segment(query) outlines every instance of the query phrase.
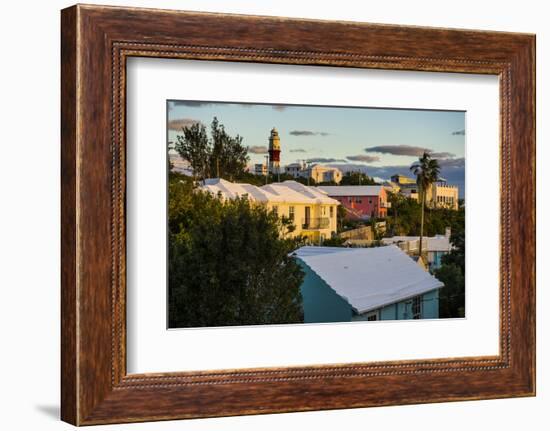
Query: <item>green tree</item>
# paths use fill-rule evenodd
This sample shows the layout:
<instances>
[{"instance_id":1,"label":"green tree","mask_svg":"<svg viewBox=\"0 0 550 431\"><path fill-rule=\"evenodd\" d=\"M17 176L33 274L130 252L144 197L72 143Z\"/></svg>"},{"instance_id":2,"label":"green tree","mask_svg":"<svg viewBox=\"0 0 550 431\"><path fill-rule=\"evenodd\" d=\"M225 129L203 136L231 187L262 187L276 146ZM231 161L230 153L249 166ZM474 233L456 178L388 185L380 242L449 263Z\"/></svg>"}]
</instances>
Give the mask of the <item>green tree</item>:
<instances>
[{"instance_id":1,"label":"green tree","mask_svg":"<svg viewBox=\"0 0 550 431\"><path fill-rule=\"evenodd\" d=\"M192 182L171 174L169 186L169 272L169 327L194 327L240 325L296 323L303 322L303 312L300 288L304 275L302 269L290 254L299 244L298 240L281 238L281 229L288 229L276 214L259 205L251 204L247 199L223 200L192 188Z\"/></svg>"},{"instance_id":2,"label":"green tree","mask_svg":"<svg viewBox=\"0 0 550 431\"><path fill-rule=\"evenodd\" d=\"M338 205L337 208L337 229L338 233L342 232L344 229L346 219L347 215L347 211L344 205Z\"/></svg>"},{"instance_id":3,"label":"green tree","mask_svg":"<svg viewBox=\"0 0 550 431\"><path fill-rule=\"evenodd\" d=\"M409 168L416 176L419 189L421 196L421 221L420 228L419 251L419 256L422 257L422 244L424 229L424 217L426 202L426 197L427 191L434 182L438 180L440 172L440 167L438 161L432 158L428 152L424 152L422 157Z\"/></svg>"},{"instance_id":4,"label":"green tree","mask_svg":"<svg viewBox=\"0 0 550 431\"><path fill-rule=\"evenodd\" d=\"M455 231L451 236L451 241L453 248L450 253L443 256L441 267L435 270L433 275L446 285L440 291L440 297L439 301L440 307L440 317L464 317L465 311L465 242L464 229Z\"/></svg>"},{"instance_id":5,"label":"green tree","mask_svg":"<svg viewBox=\"0 0 550 431\"><path fill-rule=\"evenodd\" d=\"M340 237L336 236L334 236L334 237L326 239L323 241L322 246L331 247L344 247L344 244L346 240Z\"/></svg>"},{"instance_id":6,"label":"green tree","mask_svg":"<svg viewBox=\"0 0 550 431\"><path fill-rule=\"evenodd\" d=\"M245 172L246 165L249 159L246 147L242 145L243 138L238 135L232 137L227 134L223 125L214 117L210 127L210 139L203 124L196 123L182 129L184 135L178 135L174 148L182 158L190 163L195 178L202 179L212 177L224 178L231 181Z\"/></svg>"},{"instance_id":7,"label":"green tree","mask_svg":"<svg viewBox=\"0 0 550 431\"><path fill-rule=\"evenodd\" d=\"M182 158L188 161L192 169L194 178L206 178L209 174L209 169L211 149L211 144L208 139L205 126L199 123L195 123L190 126L182 128L183 135L178 135L174 148Z\"/></svg>"},{"instance_id":8,"label":"green tree","mask_svg":"<svg viewBox=\"0 0 550 431\"><path fill-rule=\"evenodd\" d=\"M465 289L464 291L465 281L464 274L458 265L452 263L450 264L444 264L439 268L435 270L435 275L445 286L439 290L439 318L449 318L464 317L465 313Z\"/></svg>"},{"instance_id":9,"label":"green tree","mask_svg":"<svg viewBox=\"0 0 550 431\"><path fill-rule=\"evenodd\" d=\"M392 205L388 212L388 216L386 219L388 236L401 235L419 236L420 230L421 206L416 199L412 199L404 197L396 201L392 201ZM465 220L465 209L461 208L454 210L446 208L433 208L430 212L430 217L426 217L424 221L424 235L429 236L433 236L437 234L444 234L447 227L450 227L453 233L463 231Z\"/></svg>"},{"instance_id":10,"label":"green tree","mask_svg":"<svg viewBox=\"0 0 550 431\"><path fill-rule=\"evenodd\" d=\"M343 175L339 185L377 185L376 181L372 178L365 174L361 172L353 171L349 171Z\"/></svg>"},{"instance_id":11,"label":"green tree","mask_svg":"<svg viewBox=\"0 0 550 431\"><path fill-rule=\"evenodd\" d=\"M389 215L394 218L391 224L391 229L389 225L387 231L391 236L399 234L399 223L398 214L399 208L402 204L405 198L401 193L389 191L387 195L388 195L388 200L391 205L389 211ZM389 218L386 222L390 222Z\"/></svg>"}]
</instances>

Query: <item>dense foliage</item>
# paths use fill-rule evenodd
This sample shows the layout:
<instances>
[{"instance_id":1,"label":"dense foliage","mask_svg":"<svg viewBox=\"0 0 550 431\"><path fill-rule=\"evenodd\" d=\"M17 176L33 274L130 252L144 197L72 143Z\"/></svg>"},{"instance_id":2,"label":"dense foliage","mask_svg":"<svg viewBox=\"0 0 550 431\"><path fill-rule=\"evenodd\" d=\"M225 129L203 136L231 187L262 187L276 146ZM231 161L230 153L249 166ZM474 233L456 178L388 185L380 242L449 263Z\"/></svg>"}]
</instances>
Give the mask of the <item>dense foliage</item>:
<instances>
[{"instance_id":1,"label":"dense foliage","mask_svg":"<svg viewBox=\"0 0 550 431\"><path fill-rule=\"evenodd\" d=\"M362 172L350 171L343 175L339 185L377 185L376 181L372 178Z\"/></svg>"},{"instance_id":2,"label":"dense foliage","mask_svg":"<svg viewBox=\"0 0 550 431\"><path fill-rule=\"evenodd\" d=\"M415 199L407 198L395 193L389 193L389 199L391 206L388 211L387 224L387 236L402 235L419 236L421 225L421 204ZM437 234L445 234L445 227L450 227L452 232L459 232L464 230L465 216L465 210L463 206L456 210L441 208L427 208L425 213L424 228L424 234L427 236L433 236Z\"/></svg>"},{"instance_id":3,"label":"dense foliage","mask_svg":"<svg viewBox=\"0 0 550 431\"><path fill-rule=\"evenodd\" d=\"M193 189L191 181L182 176L171 173L169 186L169 327L193 327L239 325L297 323L304 321L300 288L304 275L299 264L288 254L299 245L296 240L283 238L278 233L287 228L277 216L262 206L254 205L245 199L223 200Z\"/></svg>"},{"instance_id":4,"label":"dense foliage","mask_svg":"<svg viewBox=\"0 0 550 431\"><path fill-rule=\"evenodd\" d=\"M429 237L438 234L444 234L446 227L451 227L451 241L453 249L449 254L442 256L442 266L435 270L433 275L446 285L439 292L439 314L441 318L449 318L464 317L465 311L465 207L461 204L458 210L439 208L426 209L424 221L424 234ZM389 193L389 200L392 204L386 220L388 236L401 235L419 236L421 225L421 205L417 200L404 197L397 193Z\"/></svg>"},{"instance_id":5,"label":"dense foliage","mask_svg":"<svg viewBox=\"0 0 550 431\"><path fill-rule=\"evenodd\" d=\"M205 126L197 123L182 129L184 135L178 135L174 148L182 158L189 162L196 178L224 178L230 181L242 174L245 170L248 159L248 149L242 145L242 137L238 135L233 138L226 133L224 126L214 117L210 127L210 137L208 137Z\"/></svg>"},{"instance_id":6,"label":"dense foliage","mask_svg":"<svg viewBox=\"0 0 550 431\"><path fill-rule=\"evenodd\" d=\"M421 199L421 221L419 238L419 256L423 256L422 252L424 231L424 220L427 192L433 183L439 179L440 171L440 167L437 159L433 159L429 153L425 151L424 153L410 168L416 177Z\"/></svg>"},{"instance_id":7,"label":"dense foliage","mask_svg":"<svg viewBox=\"0 0 550 431\"><path fill-rule=\"evenodd\" d=\"M440 268L436 269L434 275L446 285L440 290L439 297L439 312L441 318L460 317L464 317L465 313L465 244L464 229L463 229L452 234L451 239L453 246L453 250L448 254L442 257L442 264Z\"/></svg>"}]
</instances>

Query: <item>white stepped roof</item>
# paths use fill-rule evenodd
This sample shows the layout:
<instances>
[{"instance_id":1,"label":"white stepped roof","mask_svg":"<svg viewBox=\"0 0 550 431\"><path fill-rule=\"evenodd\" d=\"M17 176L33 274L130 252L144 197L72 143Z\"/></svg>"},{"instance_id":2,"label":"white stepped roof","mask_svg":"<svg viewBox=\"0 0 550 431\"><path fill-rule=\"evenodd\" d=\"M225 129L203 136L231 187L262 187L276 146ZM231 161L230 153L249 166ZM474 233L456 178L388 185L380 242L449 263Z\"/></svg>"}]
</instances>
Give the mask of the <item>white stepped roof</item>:
<instances>
[{"instance_id":1,"label":"white stepped roof","mask_svg":"<svg viewBox=\"0 0 550 431\"><path fill-rule=\"evenodd\" d=\"M377 196L381 194L383 186L377 185L370 185L362 186L358 185L356 186L320 186L316 187L316 188L330 196Z\"/></svg>"},{"instance_id":2,"label":"white stepped roof","mask_svg":"<svg viewBox=\"0 0 550 431\"><path fill-rule=\"evenodd\" d=\"M356 312L360 314L419 295L444 286L440 281L424 270L414 261L397 247L392 245L372 248L350 248L305 246L295 251L294 255L300 259L327 283L337 294L345 299Z\"/></svg>"},{"instance_id":3,"label":"white stepped roof","mask_svg":"<svg viewBox=\"0 0 550 431\"><path fill-rule=\"evenodd\" d=\"M247 197L252 200L267 203L293 203L316 204L328 204L337 205L340 203L324 194L313 187L309 187L295 181L285 181L281 183L274 183L258 187L250 184L242 183L235 183L219 178L205 180L203 185L198 188L209 192L216 196L221 193L222 198L233 199L239 197Z\"/></svg>"}]
</instances>

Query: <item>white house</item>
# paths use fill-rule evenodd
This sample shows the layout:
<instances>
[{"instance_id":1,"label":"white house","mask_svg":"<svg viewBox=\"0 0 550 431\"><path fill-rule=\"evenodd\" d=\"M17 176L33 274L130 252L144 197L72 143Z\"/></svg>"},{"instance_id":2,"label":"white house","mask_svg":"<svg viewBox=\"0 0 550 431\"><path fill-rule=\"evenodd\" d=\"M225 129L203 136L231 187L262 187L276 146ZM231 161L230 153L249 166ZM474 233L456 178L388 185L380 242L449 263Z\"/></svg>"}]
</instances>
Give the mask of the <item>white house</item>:
<instances>
[{"instance_id":1,"label":"white house","mask_svg":"<svg viewBox=\"0 0 550 431\"><path fill-rule=\"evenodd\" d=\"M294 181L286 181L279 183L272 183L260 187L244 183L233 183L222 179L206 179L199 189L220 197L224 199L233 199L239 197L245 197L259 204L266 205L269 210L274 211L281 217L288 217L294 226L294 230L285 234L292 237L303 236L313 243L320 243L336 234L337 226L337 211L338 201L315 189Z\"/></svg>"},{"instance_id":2,"label":"white house","mask_svg":"<svg viewBox=\"0 0 550 431\"><path fill-rule=\"evenodd\" d=\"M447 227L445 235L436 235L432 237L423 237L422 245L427 254L427 261L429 269L435 269L440 267L442 256L449 253L452 249L452 245L450 241L451 229ZM386 245L394 244L395 245L408 254L414 255L418 253L419 245L419 236L393 236L395 237L383 238L382 243Z\"/></svg>"}]
</instances>

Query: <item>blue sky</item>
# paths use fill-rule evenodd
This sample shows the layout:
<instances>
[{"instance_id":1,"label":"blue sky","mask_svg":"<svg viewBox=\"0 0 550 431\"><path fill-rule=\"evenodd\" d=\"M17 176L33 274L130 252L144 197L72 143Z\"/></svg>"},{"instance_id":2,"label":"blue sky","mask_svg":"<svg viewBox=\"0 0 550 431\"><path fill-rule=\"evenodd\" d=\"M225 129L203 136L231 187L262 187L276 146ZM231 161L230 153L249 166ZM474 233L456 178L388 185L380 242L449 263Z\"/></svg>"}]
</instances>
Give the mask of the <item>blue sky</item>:
<instances>
[{"instance_id":1,"label":"blue sky","mask_svg":"<svg viewBox=\"0 0 550 431\"><path fill-rule=\"evenodd\" d=\"M442 175L451 183L459 185L462 196L464 188L465 113L461 111L438 111L290 105L279 105L184 101L168 101L168 141L175 141L183 126L198 122L209 125L215 115L230 135L238 134L243 137L243 144L249 147L250 164L263 162L271 127L277 127L281 141L281 163L284 165L301 159L340 167L344 170L360 170L372 176L384 179L395 173L408 173L408 168L425 149L431 150L433 156L438 158L442 167Z\"/></svg>"}]
</instances>

